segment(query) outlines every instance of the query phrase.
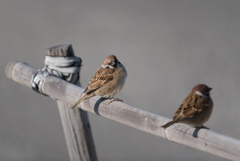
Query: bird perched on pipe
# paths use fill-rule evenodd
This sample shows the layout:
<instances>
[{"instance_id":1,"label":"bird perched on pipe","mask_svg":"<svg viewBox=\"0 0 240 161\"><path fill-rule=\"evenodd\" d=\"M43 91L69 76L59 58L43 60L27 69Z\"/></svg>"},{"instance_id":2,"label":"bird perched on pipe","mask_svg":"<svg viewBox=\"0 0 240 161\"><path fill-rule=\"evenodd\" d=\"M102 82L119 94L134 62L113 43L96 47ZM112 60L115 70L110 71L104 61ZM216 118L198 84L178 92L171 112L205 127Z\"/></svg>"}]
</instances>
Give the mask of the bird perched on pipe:
<instances>
[{"instance_id":1,"label":"bird perched on pipe","mask_svg":"<svg viewBox=\"0 0 240 161\"><path fill-rule=\"evenodd\" d=\"M187 96L174 115L173 120L162 126L164 128L166 128L170 126L175 123L183 123L196 127L210 129L203 125L210 117L212 112L213 106L213 102L210 96L210 91L213 89L204 84L199 84L192 88L192 89L189 95Z\"/></svg>"},{"instance_id":2,"label":"bird perched on pipe","mask_svg":"<svg viewBox=\"0 0 240 161\"><path fill-rule=\"evenodd\" d=\"M125 82L125 80L127 76L127 72L124 66L120 62L115 55L110 55L105 58L101 67L97 70L95 74L90 81L88 85L88 86L84 92L82 97L73 105L69 108L71 109L75 108L78 104L87 99L94 96L98 95L103 97L104 98L109 98L113 99L108 103L110 103L114 101L122 101L122 100L112 97L116 94L121 90Z\"/></svg>"}]
</instances>

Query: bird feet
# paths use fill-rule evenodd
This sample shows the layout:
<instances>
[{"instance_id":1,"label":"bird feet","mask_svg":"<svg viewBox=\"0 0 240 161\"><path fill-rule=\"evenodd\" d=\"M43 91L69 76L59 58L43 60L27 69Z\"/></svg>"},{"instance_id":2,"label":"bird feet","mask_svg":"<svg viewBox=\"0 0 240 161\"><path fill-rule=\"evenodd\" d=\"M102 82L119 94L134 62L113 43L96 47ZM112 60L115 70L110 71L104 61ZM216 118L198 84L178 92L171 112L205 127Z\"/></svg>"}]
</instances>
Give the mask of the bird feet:
<instances>
[{"instance_id":1,"label":"bird feet","mask_svg":"<svg viewBox=\"0 0 240 161\"><path fill-rule=\"evenodd\" d=\"M201 126L197 126L195 127L200 129L202 128L205 129L209 129L209 128L203 125L199 125Z\"/></svg>"},{"instance_id":2,"label":"bird feet","mask_svg":"<svg viewBox=\"0 0 240 161\"><path fill-rule=\"evenodd\" d=\"M112 99L108 104L108 105L113 102L115 101L119 101L123 102L124 101L118 98L112 98Z\"/></svg>"}]
</instances>

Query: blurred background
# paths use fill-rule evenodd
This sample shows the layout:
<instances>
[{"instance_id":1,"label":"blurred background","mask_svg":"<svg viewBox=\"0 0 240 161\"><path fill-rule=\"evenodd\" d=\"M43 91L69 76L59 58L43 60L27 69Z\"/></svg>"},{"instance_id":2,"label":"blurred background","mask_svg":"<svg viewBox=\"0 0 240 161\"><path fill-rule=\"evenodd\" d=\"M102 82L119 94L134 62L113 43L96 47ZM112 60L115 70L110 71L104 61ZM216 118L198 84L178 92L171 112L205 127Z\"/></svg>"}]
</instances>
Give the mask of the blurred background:
<instances>
[{"instance_id":1,"label":"blurred background","mask_svg":"<svg viewBox=\"0 0 240 161\"><path fill-rule=\"evenodd\" d=\"M128 76L124 89L116 96L129 104L163 116L171 118L183 100L189 93L193 86L202 82L213 88L212 95L215 106L212 116L206 125L216 132L240 139L240 120L239 113L240 77L239 73L240 67L240 31L240 1L234 0L229 1L223 0L198 1L194 0L150 0L146 1L140 0L70 0L66 1L60 0L44 0L40 1L22 0L17 1L11 0L1 0L0 11L0 45L1 53L0 66L1 70L0 91L1 108L0 117L0 161L30 161L51 160L64 161L69 160L66 144L56 102L48 97L37 94L29 88L18 84L5 77L4 68L9 61L15 60L24 61L36 68L43 68L46 49L52 46L62 44L72 44L76 55L82 58L83 66L80 73L82 86L86 87L89 81L106 56L114 53L128 70ZM198 161L205 160L218 161L227 160L213 155L180 145L90 113L89 115L96 148L99 161L107 161L111 160L118 161L136 160L140 161L175 160Z\"/></svg>"}]
</instances>

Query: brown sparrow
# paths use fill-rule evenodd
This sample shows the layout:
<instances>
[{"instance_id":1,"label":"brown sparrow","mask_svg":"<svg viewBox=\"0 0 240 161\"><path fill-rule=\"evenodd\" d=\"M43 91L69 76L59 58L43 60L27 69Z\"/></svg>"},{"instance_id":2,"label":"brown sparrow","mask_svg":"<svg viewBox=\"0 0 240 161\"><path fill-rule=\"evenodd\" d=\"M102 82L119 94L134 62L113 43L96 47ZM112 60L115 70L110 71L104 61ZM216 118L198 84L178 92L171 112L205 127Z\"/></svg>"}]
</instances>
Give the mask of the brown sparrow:
<instances>
[{"instance_id":1,"label":"brown sparrow","mask_svg":"<svg viewBox=\"0 0 240 161\"><path fill-rule=\"evenodd\" d=\"M115 55L110 55L104 59L103 63L99 69L97 70L95 74L90 81L87 88L86 89L83 94L85 94L69 109L72 109L84 100L97 95L101 96L104 98L110 98L113 100L108 103L110 103L114 101L121 101L123 100L113 98L113 96L119 92L122 88L125 82L125 78L127 77L127 72L125 68L118 60Z\"/></svg>"},{"instance_id":2,"label":"brown sparrow","mask_svg":"<svg viewBox=\"0 0 240 161\"><path fill-rule=\"evenodd\" d=\"M174 119L161 127L166 128L170 126L175 123L183 123L196 127L205 128L209 129L208 128L202 125L210 118L212 112L213 106L213 102L210 96L210 91L213 89L204 84L198 84L192 89L190 94L188 95L175 113L173 118Z\"/></svg>"}]
</instances>

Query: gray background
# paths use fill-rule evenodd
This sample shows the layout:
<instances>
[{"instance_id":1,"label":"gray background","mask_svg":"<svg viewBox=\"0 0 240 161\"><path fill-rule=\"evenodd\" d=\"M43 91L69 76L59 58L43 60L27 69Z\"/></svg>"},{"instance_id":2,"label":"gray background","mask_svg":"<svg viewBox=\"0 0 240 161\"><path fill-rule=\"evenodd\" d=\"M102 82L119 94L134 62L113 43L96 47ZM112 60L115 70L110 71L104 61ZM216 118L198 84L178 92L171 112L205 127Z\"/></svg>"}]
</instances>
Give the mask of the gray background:
<instances>
[{"instance_id":1,"label":"gray background","mask_svg":"<svg viewBox=\"0 0 240 161\"><path fill-rule=\"evenodd\" d=\"M1 0L0 7L0 45L1 53L0 66L1 70L0 91L1 106L0 119L0 160L11 161L69 160L61 123L56 102L47 97L39 95L30 89L15 83L5 77L4 72L5 65L12 60L20 60L28 63L36 68L43 68L44 58L47 48L54 45L72 43L76 55L83 59L83 66L81 72L81 82L84 88L88 82L107 55L115 54L128 70L128 77L124 88L117 96L127 103L164 116L171 118L183 100L188 94L192 87L199 83L205 83L213 88L212 95L215 105L212 117L206 124L213 131L236 138L240 138L240 119L239 115L240 95L239 77L240 45L240 0L218 0L203 1L191 0L150 0L146 1L140 0L126 0L116 1L112 0L60 1ZM149 161L162 160L214 160L218 161L225 159L162 139L93 114L89 114L97 153L100 161L114 160L118 161L127 160Z\"/></svg>"}]
</instances>

